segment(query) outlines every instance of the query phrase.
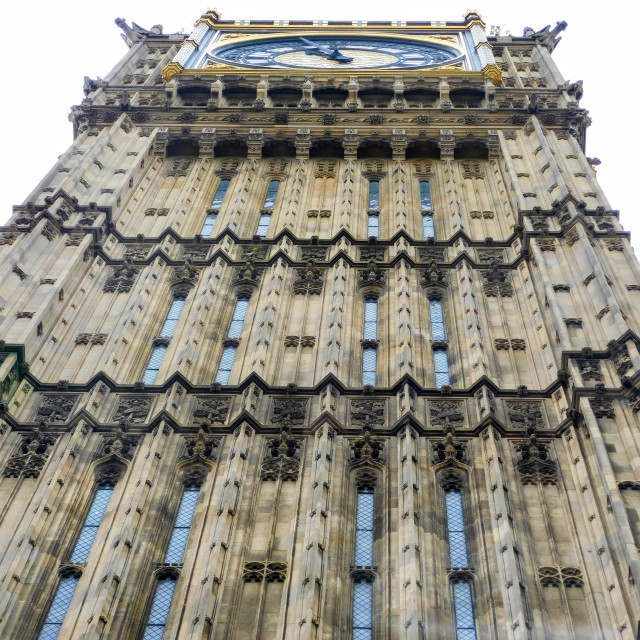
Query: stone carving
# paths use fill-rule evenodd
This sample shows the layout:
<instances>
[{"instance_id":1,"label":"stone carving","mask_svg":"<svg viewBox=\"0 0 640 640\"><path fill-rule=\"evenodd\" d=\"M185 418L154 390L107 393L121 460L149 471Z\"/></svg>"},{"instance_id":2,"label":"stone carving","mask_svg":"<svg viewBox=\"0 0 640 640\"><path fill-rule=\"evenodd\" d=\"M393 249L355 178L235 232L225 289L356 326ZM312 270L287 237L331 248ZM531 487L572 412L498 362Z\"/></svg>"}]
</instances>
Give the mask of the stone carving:
<instances>
[{"instance_id":1,"label":"stone carving","mask_svg":"<svg viewBox=\"0 0 640 640\"><path fill-rule=\"evenodd\" d=\"M499 269L496 263L494 262L490 271L482 271L484 293L488 297L504 296L509 297L513 295L513 289L510 280L509 272Z\"/></svg>"},{"instance_id":2,"label":"stone carving","mask_svg":"<svg viewBox=\"0 0 640 640\"><path fill-rule=\"evenodd\" d=\"M555 252L556 250L555 240L552 238L537 238L536 240L541 251L548 251Z\"/></svg>"},{"instance_id":3,"label":"stone carving","mask_svg":"<svg viewBox=\"0 0 640 640\"><path fill-rule=\"evenodd\" d=\"M464 179L476 178L480 179L484 179L485 175L484 171L484 167L482 163L478 161L466 161L462 163L462 171Z\"/></svg>"},{"instance_id":4,"label":"stone carving","mask_svg":"<svg viewBox=\"0 0 640 640\"><path fill-rule=\"evenodd\" d=\"M359 400L353 399L351 402L351 421L352 425L367 428L380 427L384 425L385 400L379 400L369 399Z\"/></svg>"},{"instance_id":5,"label":"stone carving","mask_svg":"<svg viewBox=\"0 0 640 640\"><path fill-rule=\"evenodd\" d=\"M315 266L314 260L310 259L305 268L298 268L294 270L295 279L293 285L293 290L294 294L301 294L310 295L322 293L324 277L324 272Z\"/></svg>"},{"instance_id":6,"label":"stone carving","mask_svg":"<svg viewBox=\"0 0 640 640\"><path fill-rule=\"evenodd\" d=\"M425 249L419 249L419 257L422 262L430 263L435 262L444 262L444 249L429 248Z\"/></svg>"},{"instance_id":7,"label":"stone carving","mask_svg":"<svg viewBox=\"0 0 640 640\"><path fill-rule=\"evenodd\" d=\"M0 234L0 245L12 245L19 236L19 233L4 232Z\"/></svg>"},{"instance_id":8,"label":"stone carving","mask_svg":"<svg viewBox=\"0 0 640 640\"><path fill-rule=\"evenodd\" d=\"M112 420L114 422L124 422L130 424L142 424L146 422L153 401L153 397L139 396L122 396L119 400L118 406Z\"/></svg>"},{"instance_id":9,"label":"stone carving","mask_svg":"<svg viewBox=\"0 0 640 640\"><path fill-rule=\"evenodd\" d=\"M326 261L327 249L323 247L300 247L301 258L306 261Z\"/></svg>"},{"instance_id":10,"label":"stone carving","mask_svg":"<svg viewBox=\"0 0 640 640\"><path fill-rule=\"evenodd\" d=\"M186 259L184 265L175 266L171 277L169 281L173 294L186 296L191 288L197 283L198 277L198 270L193 264L190 259Z\"/></svg>"},{"instance_id":11,"label":"stone carving","mask_svg":"<svg viewBox=\"0 0 640 640\"><path fill-rule=\"evenodd\" d=\"M193 245L187 245L183 247L183 255L185 259L192 260L206 260L209 250L209 246Z\"/></svg>"},{"instance_id":12,"label":"stone carving","mask_svg":"<svg viewBox=\"0 0 640 640\"><path fill-rule=\"evenodd\" d=\"M383 248L362 247L360 250L360 260L368 262L383 262L385 259L385 249Z\"/></svg>"},{"instance_id":13,"label":"stone carving","mask_svg":"<svg viewBox=\"0 0 640 640\"><path fill-rule=\"evenodd\" d=\"M510 347L510 343L508 339L504 338L495 338L494 341L494 345L496 350L508 350Z\"/></svg>"},{"instance_id":14,"label":"stone carving","mask_svg":"<svg viewBox=\"0 0 640 640\"><path fill-rule=\"evenodd\" d=\"M126 247L125 254L125 259L129 261L134 260L145 260L149 252L149 247L142 245L130 245Z\"/></svg>"},{"instance_id":15,"label":"stone carving","mask_svg":"<svg viewBox=\"0 0 640 640\"><path fill-rule=\"evenodd\" d=\"M371 293L377 292L383 288L385 283L385 272L372 260L370 260L366 269L358 270L358 283L360 287Z\"/></svg>"},{"instance_id":16,"label":"stone carving","mask_svg":"<svg viewBox=\"0 0 640 640\"><path fill-rule=\"evenodd\" d=\"M108 277L103 286L103 292L127 293L130 292L134 284L137 275L140 269L134 266L125 258L122 265L117 266L113 268L112 274Z\"/></svg>"},{"instance_id":17,"label":"stone carving","mask_svg":"<svg viewBox=\"0 0 640 640\"><path fill-rule=\"evenodd\" d=\"M451 428L455 429L463 426L464 422L463 403L450 401L436 401L428 403L429 411L429 416L431 427L445 430Z\"/></svg>"},{"instance_id":18,"label":"stone carving","mask_svg":"<svg viewBox=\"0 0 640 640\"><path fill-rule=\"evenodd\" d=\"M276 424L280 424L284 426L298 426L303 424L306 416L307 400L287 398L274 398L273 412L271 421Z\"/></svg>"},{"instance_id":19,"label":"stone carving","mask_svg":"<svg viewBox=\"0 0 640 640\"><path fill-rule=\"evenodd\" d=\"M633 365L628 349L626 345L620 345L615 341L610 341L607 346L611 353L611 357L616 368L617 374L621 377L634 366Z\"/></svg>"},{"instance_id":20,"label":"stone carving","mask_svg":"<svg viewBox=\"0 0 640 640\"><path fill-rule=\"evenodd\" d=\"M458 462L464 464L470 463L466 457L466 444L455 440L455 433L453 428L447 427L445 430L445 437L442 442L434 443L433 446L434 457L433 464L451 463Z\"/></svg>"},{"instance_id":21,"label":"stone carving","mask_svg":"<svg viewBox=\"0 0 640 640\"><path fill-rule=\"evenodd\" d=\"M23 437L20 447L8 460L3 471L3 476L16 478L20 476L27 478L37 478L46 463L49 453L49 447L55 442L55 438L43 434L39 429L35 429L32 433Z\"/></svg>"},{"instance_id":22,"label":"stone carving","mask_svg":"<svg viewBox=\"0 0 640 640\"><path fill-rule=\"evenodd\" d=\"M511 348L515 351L522 351L526 350L526 340L522 339L515 338L510 340Z\"/></svg>"},{"instance_id":23,"label":"stone carving","mask_svg":"<svg viewBox=\"0 0 640 640\"><path fill-rule=\"evenodd\" d=\"M538 402L507 402L507 410L509 419L514 427L525 429L532 428L537 430L546 427L542 410L542 403Z\"/></svg>"},{"instance_id":24,"label":"stone carving","mask_svg":"<svg viewBox=\"0 0 640 640\"><path fill-rule=\"evenodd\" d=\"M207 434L205 430L200 428L195 438L186 438L186 454L183 459L190 458L203 458L208 460L215 461L217 457L217 452L220 442L219 438L213 437Z\"/></svg>"},{"instance_id":25,"label":"stone carving","mask_svg":"<svg viewBox=\"0 0 640 640\"><path fill-rule=\"evenodd\" d=\"M615 419L615 411L612 402L603 398L590 398L590 404L596 418L604 418Z\"/></svg>"},{"instance_id":26,"label":"stone carving","mask_svg":"<svg viewBox=\"0 0 640 640\"><path fill-rule=\"evenodd\" d=\"M337 163L335 160L317 160L314 169L314 178L336 178Z\"/></svg>"},{"instance_id":27,"label":"stone carving","mask_svg":"<svg viewBox=\"0 0 640 640\"><path fill-rule=\"evenodd\" d=\"M108 336L107 334L97 333L81 333L76 336L75 341L75 345L104 345Z\"/></svg>"},{"instance_id":28,"label":"stone carving","mask_svg":"<svg viewBox=\"0 0 640 640\"><path fill-rule=\"evenodd\" d=\"M428 300L441 300L448 285L446 277L441 269L437 265L434 261L429 266L426 270L421 271L421 286L425 289Z\"/></svg>"},{"instance_id":29,"label":"stone carving","mask_svg":"<svg viewBox=\"0 0 640 640\"><path fill-rule=\"evenodd\" d=\"M139 436L135 436L127 434L125 429L125 425L121 424L112 434L105 434L101 448L96 454L96 458L100 458L110 456L115 456L127 459L132 459L136 447L139 441Z\"/></svg>"},{"instance_id":30,"label":"stone carving","mask_svg":"<svg viewBox=\"0 0 640 640\"><path fill-rule=\"evenodd\" d=\"M502 249L477 249L478 262L483 264L487 264L496 263L500 264L504 263L504 253Z\"/></svg>"},{"instance_id":31,"label":"stone carving","mask_svg":"<svg viewBox=\"0 0 640 640\"><path fill-rule=\"evenodd\" d=\"M61 424L67 421L74 407L79 396L77 395L43 395L35 417L35 421L40 422L45 422L48 424Z\"/></svg>"},{"instance_id":32,"label":"stone carving","mask_svg":"<svg viewBox=\"0 0 640 640\"><path fill-rule=\"evenodd\" d=\"M554 484L557 482L557 467L555 462L549 459L548 450L545 444L538 442L535 427L527 426L528 437L527 441L519 445L519 449L521 454L521 459L516 465L523 484L543 484L541 485Z\"/></svg>"},{"instance_id":33,"label":"stone carving","mask_svg":"<svg viewBox=\"0 0 640 640\"><path fill-rule=\"evenodd\" d=\"M196 407L193 414L193 422L196 424L224 424L230 407L231 398L203 397L196 397Z\"/></svg>"},{"instance_id":34,"label":"stone carving","mask_svg":"<svg viewBox=\"0 0 640 640\"><path fill-rule=\"evenodd\" d=\"M278 438L267 440L267 453L264 458L261 467L261 480L266 481L273 481L280 479L283 481L297 481L299 475L300 461L299 446L300 448L300 440L290 437L287 429L283 428Z\"/></svg>"},{"instance_id":35,"label":"stone carving","mask_svg":"<svg viewBox=\"0 0 640 640\"><path fill-rule=\"evenodd\" d=\"M303 348L313 348L315 345L316 340L315 336L301 336L300 339L300 346Z\"/></svg>"},{"instance_id":36,"label":"stone carving","mask_svg":"<svg viewBox=\"0 0 640 640\"><path fill-rule=\"evenodd\" d=\"M568 588L583 587L584 583L581 570L575 567L566 567L544 566L538 568L538 577L542 587L559 587L563 585Z\"/></svg>"},{"instance_id":37,"label":"stone carving","mask_svg":"<svg viewBox=\"0 0 640 640\"><path fill-rule=\"evenodd\" d=\"M12 273L16 274L21 279L19 280L24 280L27 276L27 274L16 264L14 264L12 268Z\"/></svg>"},{"instance_id":38,"label":"stone carving","mask_svg":"<svg viewBox=\"0 0 640 640\"><path fill-rule=\"evenodd\" d=\"M188 160L181 159L172 161L167 168L165 176L176 177L186 177L192 165L192 161Z\"/></svg>"},{"instance_id":39,"label":"stone carving","mask_svg":"<svg viewBox=\"0 0 640 640\"><path fill-rule=\"evenodd\" d=\"M601 371L601 365L599 360L587 359L579 359L576 361L581 376L583 380L587 380L591 379L601 381L604 377Z\"/></svg>"},{"instance_id":40,"label":"stone carving","mask_svg":"<svg viewBox=\"0 0 640 640\"><path fill-rule=\"evenodd\" d=\"M243 290L250 291L258 286L264 269L256 266L252 257L247 258L245 266L235 268L233 285Z\"/></svg>"},{"instance_id":41,"label":"stone carving","mask_svg":"<svg viewBox=\"0 0 640 640\"><path fill-rule=\"evenodd\" d=\"M242 578L244 582L262 582L263 580L267 582L283 582L286 580L288 565L284 562L245 562L243 569Z\"/></svg>"},{"instance_id":42,"label":"stone carving","mask_svg":"<svg viewBox=\"0 0 640 640\"><path fill-rule=\"evenodd\" d=\"M369 461L384 462L381 455L383 447L382 441L377 439L372 439L370 430L365 428L362 436L351 440L352 457L350 462L360 462Z\"/></svg>"},{"instance_id":43,"label":"stone carving","mask_svg":"<svg viewBox=\"0 0 640 640\"><path fill-rule=\"evenodd\" d=\"M242 255L243 259L248 260L257 261L261 260L265 260L267 255L268 247L264 246L260 246L252 245L246 246L246 245L242 247Z\"/></svg>"}]
</instances>

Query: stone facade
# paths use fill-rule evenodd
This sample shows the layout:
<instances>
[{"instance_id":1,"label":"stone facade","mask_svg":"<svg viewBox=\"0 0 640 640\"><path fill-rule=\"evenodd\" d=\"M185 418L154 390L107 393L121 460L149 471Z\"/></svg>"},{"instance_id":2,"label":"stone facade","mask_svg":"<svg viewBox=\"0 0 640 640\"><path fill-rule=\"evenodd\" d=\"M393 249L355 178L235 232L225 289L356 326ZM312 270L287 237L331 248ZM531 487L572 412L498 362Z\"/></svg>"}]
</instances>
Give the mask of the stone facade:
<instances>
[{"instance_id":1,"label":"stone facade","mask_svg":"<svg viewBox=\"0 0 640 640\"><path fill-rule=\"evenodd\" d=\"M445 41L465 32L479 65L406 72L246 71L221 64L190 70L188 58L213 31L232 41L266 29L321 33L330 24L225 22L212 10L203 15L190 36L119 24L130 51L104 80L85 80L85 99L72 110L75 141L0 233L0 637L11 639L35 638L46 624L67 638L143 638L155 597L170 587L162 638L340 639L353 637L355 585L371 584L371 638L386 639L454 638L461 627L460 584L469 588L474 609L465 639L636 638L640 611L640 422L640 266L583 150L588 114L580 105L581 85L564 82L551 57L563 24L519 37L486 37L480 17L471 12L462 23L424 23L423 30ZM374 495L372 562L355 561L356 511L360 494ZM452 563L450 494L461 497L467 557L464 567ZM184 552L175 556L175 532L195 494ZM73 583L72 599L57 623L51 619L53 596ZM363 384L363 355L375 353L375 384ZM376 336L367 335L365 302L376 301ZM447 354L447 383L436 382L437 354ZM434 335L433 304L442 310L446 338ZM379 23L377 33L404 34L402 23ZM379 182L379 206L370 208L370 181ZM272 182L281 184L274 206L264 204ZM420 181L430 184L432 205L420 201ZM110 498L94 527L101 489ZM222 204L211 204L224 180L229 180ZM425 214L434 224L435 238L424 237ZM374 27L336 23L335 32ZM370 216L380 225L377 237L370 237ZM227 378L219 380L225 358L231 358ZM270 220L266 234L256 233L265 216ZM93 534L83 557L78 545Z\"/></svg>"}]
</instances>

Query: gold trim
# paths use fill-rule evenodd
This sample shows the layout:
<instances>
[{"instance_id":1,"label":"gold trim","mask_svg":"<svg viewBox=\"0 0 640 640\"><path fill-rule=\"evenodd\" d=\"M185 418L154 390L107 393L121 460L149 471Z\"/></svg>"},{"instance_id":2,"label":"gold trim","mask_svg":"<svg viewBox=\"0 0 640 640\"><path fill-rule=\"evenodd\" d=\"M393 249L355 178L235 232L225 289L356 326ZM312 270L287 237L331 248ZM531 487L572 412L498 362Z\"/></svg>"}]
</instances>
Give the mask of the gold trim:
<instances>
[{"instance_id":1,"label":"gold trim","mask_svg":"<svg viewBox=\"0 0 640 640\"><path fill-rule=\"evenodd\" d=\"M168 82L175 76L183 72L185 69L180 63L170 62L164 67L162 75L164 79Z\"/></svg>"},{"instance_id":2,"label":"gold trim","mask_svg":"<svg viewBox=\"0 0 640 640\"><path fill-rule=\"evenodd\" d=\"M491 79L494 85L499 85L502 81L502 72L500 67L496 64L489 64L484 67L482 71L482 75L487 78Z\"/></svg>"}]
</instances>

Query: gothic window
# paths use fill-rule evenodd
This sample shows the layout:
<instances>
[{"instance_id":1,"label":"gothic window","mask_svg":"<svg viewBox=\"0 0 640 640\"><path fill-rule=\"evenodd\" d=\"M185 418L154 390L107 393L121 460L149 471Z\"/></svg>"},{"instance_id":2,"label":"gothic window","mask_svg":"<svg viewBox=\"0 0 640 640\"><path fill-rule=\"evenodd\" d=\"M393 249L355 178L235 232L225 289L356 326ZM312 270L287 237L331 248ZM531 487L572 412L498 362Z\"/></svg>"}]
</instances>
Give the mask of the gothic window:
<instances>
[{"instance_id":1,"label":"gothic window","mask_svg":"<svg viewBox=\"0 0 640 640\"><path fill-rule=\"evenodd\" d=\"M200 490L200 486L194 485L185 487L167 551L165 559L165 563L176 564L181 564L183 558Z\"/></svg>"},{"instance_id":2,"label":"gothic window","mask_svg":"<svg viewBox=\"0 0 640 640\"><path fill-rule=\"evenodd\" d=\"M156 340L159 343L154 346L151 357L144 373L143 380L144 384L153 384L155 381L160 368L167 351L169 342L173 335L185 303L185 297L175 297L173 301L162 328L160 334Z\"/></svg>"},{"instance_id":3,"label":"gothic window","mask_svg":"<svg viewBox=\"0 0 640 640\"><path fill-rule=\"evenodd\" d=\"M220 208L229 187L230 181L229 179L222 179L220 182L200 233L204 237L209 237L213 230L218 214Z\"/></svg>"},{"instance_id":4,"label":"gothic window","mask_svg":"<svg viewBox=\"0 0 640 640\"><path fill-rule=\"evenodd\" d=\"M376 381L377 363L377 333L378 311L378 303L376 299L365 299L364 320L363 351L363 385L375 385Z\"/></svg>"},{"instance_id":5,"label":"gothic window","mask_svg":"<svg viewBox=\"0 0 640 640\"><path fill-rule=\"evenodd\" d=\"M439 388L450 383L448 351L444 342L446 338L442 301L440 300L429 300L430 309L431 331L431 335L433 347L434 363L436 382L436 386Z\"/></svg>"},{"instance_id":6,"label":"gothic window","mask_svg":"<svg viewBox=\"0 0 640 640\"><path fill-rule=\"evenodd\" d=\"M98 530L101 524L115 486L111 483L105 483L98 486L88 513L69 559L70 563L77 564L82 564L86 563ZM58 636L81 574L80 570L72 571L61 577L61 578L41 631L38 640L56 640Z\"/></svg>"},{"instance_id":7,"label":"gothic window","mask_svg":"<svg viewBox=\"0 0 640 640\"><path fill-rule=\"evenodd\" d=\"M373 567L374 529L374 493L373 488L358 488L357 497L355 556L355 567ZM373 636L373 585L370 576L357 574L353 583L353 640L370 640Z\"/></svg>"},{"instance_id":8,"label":"gothic window","mask_svg":"<svg viewBox=\"0 0 640 640\"><path fill-rule=\"evenodd\" d=\"M228 384L237 349L249 303L249 298L239 298L236 302L230 326L228 331L226 344L225 344L216 377L216 382L223 384Z\"/></svg>"},{"instance_id":9,"label":"gothic window","mask_svg":"<svg viewBox=\"0 0 640 640\"><path fill-rule=\"evenodd\" d=\"M380 182L376 180L369 181L368 206L368 237L379 238L379 221L380 199Z\"/></svg>"},{"instance_id":10,"label":"gothic window","mask_svg":"<svg viewBox=\"0 0 640 640\"><path fill-rule=\"evenodd\" d=\"M184 489L163 565L182 565L184 554L200 491L200 485L187 485ZM170 572L162 573L158 576L156 588L144 633L143 640L160 640L163 636L170 609L178 575L178 572Z\"/></svg>"},{"instance_id":11,"label":"gothic window","mask_svg":"<svg viewBox=\"0 0 640 640\"><path fill-rule=\"evenodd\" d=\"M255 235L262 238L266 237L272 216L271 212L264 212L260 215L258 227Z\"/></svg>"},{"instance_id":12,"label":"gothic window","mask_svg":"<svg viewBox=\"0 0 640 640\"><path fill-rule=\"evenodd\" d=\"M61 578L55 595L39 636L39 640L55 640L57 639L79 579L79 575L73 574Z\"/></svg>"},{"instance_id":13,"label":"gothic window","mask_svg":"<svg viewBox=\"0 0 640 640\"><path fill-rule=\"evenodd\" d=\"M280 180L271 180L268 187L263 206L264 209L273 209L275 206L276 199L280 183Z\"/></svg>"},{"instance_id":14,"label":"gothic window","mask_svg":"<svg viewBox=\"0 0 640 640\"><path fill-rule=\"evenodd\" d=\"M380 210L380 182L377 180L373 180L369 182L368 210Z\"/></svg>"},{"instance_id":15,"label":"gothic window","mask_svg":"<svg viewBox=\"0 0 640 640\"><path fill-rule=\"evenodd\" d=\"M379 214L370 212L368 216L367 236L377 238L379 237Z\"/></svg>"},{"instance_id":16,"label":"gothic window","mask_svg":"<svg viewBox=\"0 0 640 640\"><path fill-rule=\"evenodd\" d=\"M419 183L420 193L421 211L431 211L433 210L431 194L431 189L430 182L422 179Z\"/></svg>"},{"instance_id":17,"label":"gothic window","mask_svg":"<svg viewBox=\"0 0 640 640\"><path fill-rule=\"evenodd\" d=\"M423 235L424 239L435 238L435 229L434 225L433 216L431 213L423 213L422 215Z\"/></svg>"},{"instance_id":18,"label":"gothic window","mask_svg":"<svg viewBox=\"0 0 640 640\"><path fill-rule=\"evenodd\" d=\"M449 563L451 569L460 569L469 567L469 562L466 535L462 494L461 490L456 488L446 490L445 497L447 528L447 535L449 547ZM452 585L457 640L476 640L475 618L472 595L472 586L467 577L454 581Z\"/></svg>"},{"instance_id":19,"label":"gothic window","mask_svg":"<svg viewBox=\"0 0 640 640\"><path fill-rule=\"evenodd\" d=\"M74 548L70 557L70 562L75 563L86 563L90 551L98 530L103 518L114 489L114 484L103 484L98 487L88 514Z\"/></svg>"}]
</instances>

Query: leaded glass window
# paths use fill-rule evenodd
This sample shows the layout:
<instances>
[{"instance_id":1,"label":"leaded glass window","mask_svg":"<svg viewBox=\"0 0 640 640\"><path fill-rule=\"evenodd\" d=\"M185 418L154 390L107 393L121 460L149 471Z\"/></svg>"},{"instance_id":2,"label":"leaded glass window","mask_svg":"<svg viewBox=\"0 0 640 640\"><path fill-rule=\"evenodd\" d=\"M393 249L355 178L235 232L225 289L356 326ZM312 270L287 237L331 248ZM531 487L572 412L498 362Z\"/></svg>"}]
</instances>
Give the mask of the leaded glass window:
<instances>
[{"instance_id":1,"label":"leaded glass window","mask_svg":"<svg viewBox=\"0 0 640 640\"><path fill-rule=\"evenodd\" d=\"M211 208L219 209L223 202L226 194L229 187L230 181L229 179L224 179L220 181L220 182L213 199L211 204Z\"/></svg>"},{"instance_id":2,"label":"leaded glass window","mask_svg":"<svg viewBox=\"0 0 640 640\"><path fill-rule=\"evenodd\" d=\"M270 225L272 214L267 212L263 212L260 216L258 227L256 231L256 235L262 238L266 237Z\"/></svg>"},{"instance_id":3,"label":"leaded glass window","mask_svg":"<svg viewBox=\"0 0 640 640\"><path fill-rule=\"evenodd\" d=\"M368 210L374 210L376 211L380 209L380 184L378 180L374 180L369 182Z\"/></svg>"},{"instance_id":4,"label":"leaded glass window","mask_svg":"<svg viewBox=\"0 0 640 640\"><path fill-rule=\"evenodd\" d=\"M455 568L468 567L469 565L467 549L465 525L463 508L462 495L461 490L449 490L445 494L447 525L447 532L449 547L450 565Z\"/></svg>"},{"instance_id":5,"label":"leaded glass window","mask_svg":"<svg viewBox=\"0 0 640 640\"><path fill-rule=\"evenodd\" d=\"M434 349L433 352L435 373L436 387L440 388L445 385L449 385L450 381L449 364L448 353L446 349Z\"/></svg>"},{"instance_id":6,"label":"leaded glass window","mask_svg":"<svg viewBox=\"0 0 640 640\"><path fill-rule=\"evenodd\" d=\"M475 617L473 604L471 583L467 581L456 582L452 584L456 627L456 640L477 640L475 624Z\"/></svg>"},{"instance_id":7,"label":"leaded glass window","mask_svg":"<svg viewBox=\"0 0 640 640\"><path fill-rule=\"evenodd\" d=\"M376 213L368 213L368 226L367 233L368 237L372 237L379 238L379 215Z\"/></svg>"},{"instance_id":8,"label":"leaded glass window","mask_svg":"<svg viewBox=\"0 0 640 640\"><path fill-rule=\"evenodd\" d=\"M241 337L242 330L248 308L249 298L239 298L236 302L230 326L228 331L227 338L236 340ZM216 382L223 384L228 384L230 377L237 350L237 344L229 344L224 347L220 362L216 376Z\"/></svg>"},{"instance_id":9,"label":"leaded glass window","mask_svg":"<svg viewBox=\"0 0 640 640\"><path fill-rule=\"evenodd\" d=\"M163 576L158 579L149 617L145 629L143 640L162 640L175 588L176 582L175 577L171 576Z\"/></svg>"},{"instance_id":10,"label":"leaded glass window","mask_svg":"<svg viewBox=\"0 0 640 640\"><path fill-rule=\"evenodd\" d=\"M143 381L146 385L154 383L168 348L166 344L161 344L154 346L151 357L143 375ZM165 338L171 338L173 335L185 303L185 297L174 298L160 333L160 337Z\"/></svg>"},{"instance_id":11,"label":"leaded glass window","mask_svg":"<svg viewBox=\"0 0 640 640\"><path fill-rule=\"evenodd\" d=\"M263 208L266 209L273 209L275 205L276 200L280 182L279 180L271 180L268 187L267 193L265 197Z\"/></svg>"},{"instance_id":12,"label":"leaded glass window","mask_svg":"<svg viewBox=\"0 0 640 640\"><path fill-rule=\"evenodd\" d=\"M39 640L55 640L57 639L79 579L77 575L61 577L52 603L39 636Z\"/></svg>"},{"instance_id":13,"label":"leaded glass window","mask_svg":"<svg viewBox=\"0 0 640 640\"><path fill-rule=\"evenodd\" d=\"M103 519L110 499L113 493L114 485L110 484L105 484L98 487L87 516L70 557L70 562L75 563L86 563L88 557L99 527Z\"/></svg>"},{"instance_id":14,"label":"leaded glass window","mask_svg":"<svg viewBox=\"0 0 640 640\"><path fill-rule=\"evenodd\" d=\"M434 224L433 215L429 213L430 214L423 214L422 217L423 231L423 235L424 239L435 238L435 229Z\"/></svg>"},{"instance_id":15,"label":"leaded glass window","mask_svg":"<svg viewBox=\"0 0 640 640\"><path fill-rule=\"evenodd\" d=\"M431 194L431 189L429 181L420 181L419 184L420 189L420 193L421 211L431 211L433 208Z\"/></svg>"},{"instance_id":16,"label":"leaded glass window","mask_svg":"<svg viewBox=\"0 0 640 640\"><path fill-rule=\"evenodd\" d=\"M377 363L377 351L375 347L365 347L363 350L363 385L375 385L376 381Z\"/></svg>"},{"instance_id":17,"label":"leaded glass window","mask_svg":"<svg viewBox=\"0 0 640 640\"><path fill-rule=\"evenodd\" d=\"M216 222L218 216L218 212L211 212L207 213L205 221L201 230L200 235L204 237L210 237Z\"/></svg>"},{"instance_id":18,"label":"leaded glass window","mask_svg":"<svg viewBox=\"0 0 640 640\"><path fill-rule=\"evenodd\" d=\"M355 555L355 566L373 566L374 522L374 494L373 489L363 488L358 490L357 497L356 532Z\"/></svg>"},{"instance_id":19,"label":"leaded glass window","mask_svg":"<svg viewBox=\"0 0 640 640\"><path fill-rule=\"evenodd\" d=\"M364 328L364 339L369 339L373 340L377 339L378 306L377 300L373 299L369 299L365 301Z\"/></svg>"},{"instance_id":20,"label":"leaded glass window","mask_svg":"<svg viewBox=\"0 0 640 640\"><path fill-rule=\"evenodd\" d=\"M446 340L444 320L442 301L438 300L430 300L429 302L431 326L431 338L434 340Z\"/></svg>"},{"instance_id":21,"label":"leaded glass window","mask_svg":"<svg viewBox=\"0 0 640 640\"><path fill-rule=\"evenodd\" d=\"M353 582L353 640L372 640L373 636L372 631L373 587L373 584L364 579Z\"/></svg>"},{"instance_id":22,"label":"leaded glass window","mask_svg":"<svg viewBox=\"0 0 640 640\"><path fill-rule=\"evenodd\" d=\"M167 551L165 558L165 563L172 564L180 564L182 561L188 538L200 490L200 486L189 486L185 487Z\"/></svg>"}]
</instances>

